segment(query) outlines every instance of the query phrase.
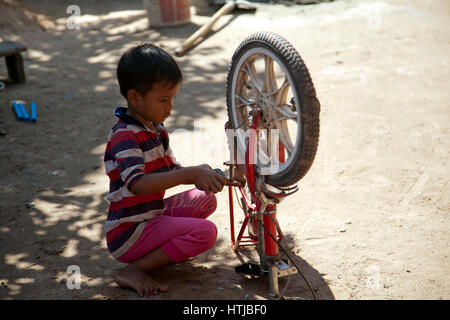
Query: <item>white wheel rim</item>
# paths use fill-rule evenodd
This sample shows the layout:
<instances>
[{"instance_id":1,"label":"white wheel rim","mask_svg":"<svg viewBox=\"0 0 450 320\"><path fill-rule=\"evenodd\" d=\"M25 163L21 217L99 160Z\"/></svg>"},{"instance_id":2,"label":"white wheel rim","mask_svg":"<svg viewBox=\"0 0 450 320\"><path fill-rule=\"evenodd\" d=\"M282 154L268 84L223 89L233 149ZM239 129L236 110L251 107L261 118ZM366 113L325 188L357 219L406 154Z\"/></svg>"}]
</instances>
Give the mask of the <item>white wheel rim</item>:
<instances>
[{"instance_id":1,"label":"white wheel rim","mask_svg":"<svg viewBox=\"0 0 450 320\"><path fill-rule=\"evenodd\" d=\"M243 97L237 97L236 89L238 86L237 82L241 71L246 72L251 80L252 85L262 94L264 89L268 90L270 83L275 84L276 80L272 78L273 74L267 73L267 67L271 60L273 69L274 61L280 69L285 79L281 85L277 87L276 91L269 91L269 93L277 92L275 104L273 100L268 104L266 97L274 94L265 93L263 104L269 109L268 105L273 104L272 108L277 109L276 112L281 114L280 120L285 116L287 117L286 121L282 120L273 121L269 122L269 126L273 126L279 130L279 138L287 150L287 158L284 163L280 163L276 171L270 174L280 173L290 166L292 162L300 140L301 129L300 126L299 98L294 88L292 79L288 71L275 54L266 48L257 47L251 49L244 53L237 62L233 75L231 89L231 106L233 121L236 126L240 125L238 117L238 108L243 108L244 104L247 109L250 102ZM241 68L249 68L248 62L254 63L261 54L264 58L265 67L264 74L264 80L261 88L260 83L256 83L252 80L251 71L245 71ZM297 104L297 111L295 115L283 106L278 106L277 103L281 90L286 90L286 95L289 89ZM245 134L236 131L239 156L243 159L245 147ZM288 119L295 119L297 128L295 136L295 142L292 143L287 126ZM257 171L262 171L259 165L256 163ZM240 100L239 106L236 100ZM264 152L260 155L264 158ZM287 85L287 89L282 87ZM288 148L291 149L289 154Z\"/></svg>"}]
</instances>

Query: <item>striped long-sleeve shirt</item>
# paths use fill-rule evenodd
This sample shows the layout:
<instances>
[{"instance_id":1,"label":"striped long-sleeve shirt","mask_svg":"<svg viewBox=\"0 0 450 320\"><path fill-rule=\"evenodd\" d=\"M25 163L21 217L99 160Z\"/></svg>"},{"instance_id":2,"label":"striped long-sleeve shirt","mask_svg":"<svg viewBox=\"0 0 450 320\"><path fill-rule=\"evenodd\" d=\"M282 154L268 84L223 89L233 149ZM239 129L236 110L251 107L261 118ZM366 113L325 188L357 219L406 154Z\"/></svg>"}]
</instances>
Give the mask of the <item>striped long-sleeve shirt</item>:
<instances>
[{"instance_id":1,"label":"striped long-sleeve shirt","mask_svg":"<svg viewBox=\"0 0 450 320\"><path fill-rule=\"evenodd\" d=\"M143 230L147 221L156 215L164 212L164 191L150 194L134 195L129 188L140 179L144 174L169 171L180 166L172 154L169 144L168 132L162 124L154 124L155 130L150 129L129 115L126 108L120 107L115 110L115 115L119 117L119 121L115 124L110 133L106 147L104 158L105 169L110 181L109 193L106 198L110 203L107 219L105 226L107 246L113 257L118 258L128 250L139 237Z\"/></svg>"}]
</instances>

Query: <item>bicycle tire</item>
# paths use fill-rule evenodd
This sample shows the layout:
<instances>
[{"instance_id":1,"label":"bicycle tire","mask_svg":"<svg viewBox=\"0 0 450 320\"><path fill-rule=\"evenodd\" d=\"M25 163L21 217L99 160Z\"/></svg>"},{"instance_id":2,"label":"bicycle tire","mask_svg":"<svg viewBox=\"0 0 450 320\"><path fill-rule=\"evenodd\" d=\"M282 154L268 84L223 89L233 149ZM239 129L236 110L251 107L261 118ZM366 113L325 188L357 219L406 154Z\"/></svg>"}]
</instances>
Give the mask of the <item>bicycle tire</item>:
<instances>
[{"instance_id":1,"label":"bicycle tire","mask_svg":"<svg viewBox=\"0 0 450 320\"><path fill-rule=\"evenodd\" d=\"M228 69L226 87L226 98L228 117L232 129L238 129L239 125L234 118L233 113L235 108L236 98L233 94L233 85L236 89L236 72L239 72L238 67L242 62L243 57L250 52L250 50L257 52L259 47L265 52L273 54L279 64L283 65L287 77L290 81L290 88L296 97L295 102L296 112L300 114L296 117L299 125L299 134L296 141L296 147L291 156L293 157L288 166L281 171L270 175L266 175L265 182L270 185L282 187L286 187L295 184L304 177L311 167L315 157L319 141L320 123L320 103L316 96L316 92L308 70L300 55L296 50L289 42L279 35L271 32L259 32L249 36L241 42L235 51Z\"/></svg>"}]
</instances>

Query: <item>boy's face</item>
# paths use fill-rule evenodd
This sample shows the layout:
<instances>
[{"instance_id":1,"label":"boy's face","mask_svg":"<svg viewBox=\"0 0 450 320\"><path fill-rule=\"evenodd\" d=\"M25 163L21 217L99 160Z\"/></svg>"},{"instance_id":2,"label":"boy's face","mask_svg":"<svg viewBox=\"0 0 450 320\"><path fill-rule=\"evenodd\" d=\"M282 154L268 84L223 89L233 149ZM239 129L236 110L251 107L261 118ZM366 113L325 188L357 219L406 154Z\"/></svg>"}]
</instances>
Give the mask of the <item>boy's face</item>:
<instances>
[{"instance_id":1,"label":"boy's face","mask_svg":"<svg viewBox=\"0 0 450 320\"><path fill-rule=\"evenodd\" d=\"M174 99L182 83L179 83L174 86L170 84L165 85L160 83L157 83L152 86L152 89L143 95L135 90L129 90L127 95L130 106L130 114L147 126L151 128L152 127L151 122L157 123L161 123L171 114Z\"/></svg>"}]
</instances>

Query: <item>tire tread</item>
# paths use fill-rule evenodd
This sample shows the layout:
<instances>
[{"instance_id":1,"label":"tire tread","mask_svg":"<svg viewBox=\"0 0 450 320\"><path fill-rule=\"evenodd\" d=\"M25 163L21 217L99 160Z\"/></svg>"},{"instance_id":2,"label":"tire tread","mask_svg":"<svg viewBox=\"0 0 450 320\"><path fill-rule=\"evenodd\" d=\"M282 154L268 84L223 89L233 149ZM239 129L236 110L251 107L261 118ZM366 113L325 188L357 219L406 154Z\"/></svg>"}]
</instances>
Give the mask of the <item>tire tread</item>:
<instances>
[{"instance_id":1,"label":"tire tread","mask_svg":"<svg viewBox=\"0 0 450 320\"><path fill-rule=\"evenodd\" d=\"M240 56L249 48L255 45L264 45L270 48L274 53L278 55L285 66L290 72L298 94L300 102L300 115L302 127L301 142L295 156L294 161L291 166L282 172L272 175L266 176L266 183L276 186L283 187L293 185L303 178L312 166L318 147L320 131L320 121L319 119L321 106L319 101L316 96L316 92L308 70L297 50L287 41L282 37L274 33L262 31L251 35L241 42L234 53L230 64L228 68L228 73L226 90L228 118L234 129L236 126L233 122L231 106L231 81L235 65Z\"/></svg>"}]
</instances>

